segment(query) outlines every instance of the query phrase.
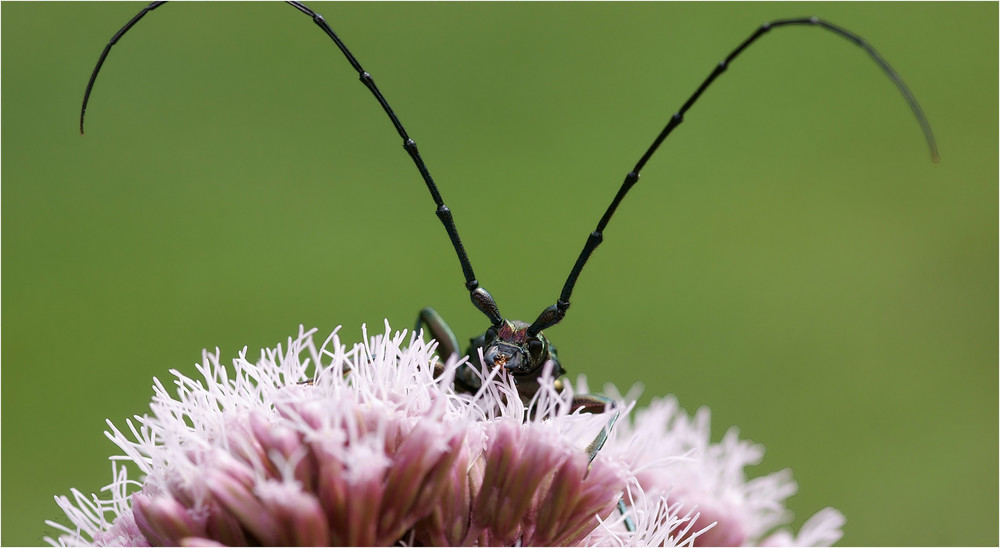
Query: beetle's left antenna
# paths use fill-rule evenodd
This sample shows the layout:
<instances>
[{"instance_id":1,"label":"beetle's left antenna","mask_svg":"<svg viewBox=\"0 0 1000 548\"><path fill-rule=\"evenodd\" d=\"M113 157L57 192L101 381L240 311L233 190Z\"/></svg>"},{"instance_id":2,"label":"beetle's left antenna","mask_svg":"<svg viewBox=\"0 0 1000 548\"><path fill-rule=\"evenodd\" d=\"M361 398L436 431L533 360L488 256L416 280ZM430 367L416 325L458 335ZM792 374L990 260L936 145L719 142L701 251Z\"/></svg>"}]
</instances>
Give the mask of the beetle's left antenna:
<instances>
[{"instance_id":1,"label":"beetle's left antenna","mask_svg":"<svg viewBox=\"0 0 1000 548\"><path fill-rule=\"evenodd\" d=\"M82 104L80 115L80 135L84 134L84 120L89 99L95 82L99 72L111 49L127 31L131 29L134 25L148 13L165 3L165 1L157 1L149 4L138 13L115 34L107 44L101 54L88 82Z\"/></svg>"},{"instance_id":2,"label":"beetle's left antenna","mask_svg":"<svg viewBox=\"0 0 1000 548\"><path fill-rule=\"evenodd\" d=\"M480 287L467 254L462 243L450 210L445 204L435 183L418 151L416 143L410 138L402 124L376 85L372 77L360 64L342 41L325 21L323 17L300 2L291 1L286 2L312 19L337 46L351 65L358 73L362 82L369 90L380 104L403 141L403 146L413 161L421 175L437 207L436 214L444 226L459 259L465 280L465 285L475 306L490 319L492 325L499 326L503 320L494 299L484 288ZM166 2L153 2L137 14L113 36L102 53L92 74L85 93L80 118L80 129L82 134L86 108L92 88L99 72L112 46L146 14Z\"/></svg>"}]
</instances>

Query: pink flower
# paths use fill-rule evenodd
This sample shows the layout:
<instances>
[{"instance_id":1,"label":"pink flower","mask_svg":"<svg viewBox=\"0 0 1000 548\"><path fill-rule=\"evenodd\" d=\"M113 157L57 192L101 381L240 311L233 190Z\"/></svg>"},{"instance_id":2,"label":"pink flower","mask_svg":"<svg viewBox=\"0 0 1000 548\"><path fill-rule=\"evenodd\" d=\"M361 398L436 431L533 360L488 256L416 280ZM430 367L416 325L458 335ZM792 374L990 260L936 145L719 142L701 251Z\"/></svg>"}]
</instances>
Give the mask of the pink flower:
<instances>
[{"instance_id":1,"label":"pink flower","mask_svg":"<svg viewBox=\"0 0 1000 548\"><path fill-rule=\"evenodd\" d=\"M806 523L797 537L784 528L793 517L784 503L798 489L788 469L748 480L744 468L761 463L764 447L739 438L737 429L731 428L717 444L710 441L709 410L702 407L692 418L684 414L674 396L653 400L647 408L635 411L633 421L620 421L605 448L607 454L627 461L636 481L641 486L644 498L659 497L677 506L676 516L686 512L693 523L690 531L682 531L671 542L678 543L686 541L693 530L700 533L693 540L694 546L734 546L775 545L828 546L842 537L843 515L831 508L824 509ZM616 393L615 387L608 387L610 393Z\"/></svg>"},{"instance_id":2,"label":"pink flower","mask_svg":"<svg viewBox=\"0 0 1000 548\"><path fill-rule=\"evenodd\" d=\"M283 347L263 351L255 364L247 361L245 349L229 368L220 364L219 353L205 353L197 381L174 371L174 394L156 380L149 413L126 422L126 433L109 422L108 436L120 449L104 499L74 490L71 497L55 498L73 525L49 524L63 532L52 544L127 545L648 545L831 542L837 540L843 517L834 511L823 511L796 537L786 531L764 536L789 520L783 499L795 491L789 476L780 474L746 481L741 468L760 459L760 447L738 440L733 430L720 444L708 443L707 412L699 412L694 422L678 412L675 400L664 400L637 414L633 424L622 416L605 447L591 463L585 448L611 423L614 411L601 414L571 413L572 388L556 391L551 378L543 378L537 396L526 406L518 396L514 382L501 370L483 371L484 387L478 394L455 393L451 380L460 362L453 359L442 365L434 354L435 345L391 333L387 324L385 334L347 349L334 332L318 347L311 331L301 331ZM129 469L139 471L141 481L128 480Z\"/></svg>"}]
</instances>

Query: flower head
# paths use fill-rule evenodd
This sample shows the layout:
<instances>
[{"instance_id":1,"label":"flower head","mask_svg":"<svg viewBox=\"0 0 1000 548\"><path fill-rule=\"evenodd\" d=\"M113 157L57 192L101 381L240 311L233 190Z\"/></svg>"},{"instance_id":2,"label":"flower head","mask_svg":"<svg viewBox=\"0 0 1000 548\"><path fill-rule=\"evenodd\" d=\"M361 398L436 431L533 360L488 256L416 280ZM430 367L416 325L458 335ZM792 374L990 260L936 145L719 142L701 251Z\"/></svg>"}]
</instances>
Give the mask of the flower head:
<instances>
[{"instance_id":1,"label":"flower head","mask_svg":"<svg viewBox=\"0 0 1000 548\"><path fill-rule=\"evenodd\" d=\"M482 371L482 389L476 394L457 393L451 381L460 362L452 358L442 365L434 354L435 346L385 327L385 333L348 349L334 332L317 347L313 331L302 330L283 347L263 351L255 364L247 360L245 348L229 369L219 362L219 352L204 354L197 381L174 370L173 395L157 380L149 413L126 422L125 433L110 422L108 436L120 449L106 497L56 497L73 526L48 522L63 532L52 544L135 545L559 545L593 544L644 545L829 542L837 540L842 519L834 510L822 512L795 537L787 531L765 536L788 519L783 500L795 490L790 478L782 474L746 481L741 469L759 459L762 450L729 434L721 444L709 444L706 411L692 421L678 412L675 400L664 400L637 414L634 422L619 420L604 449L593 460L585 449L631 407L623 403L601 415L574 412L570 387L558 392L552 378L542 375L539 391L527 405L519 398L516 383L501 370ZM141 482L128 479L129 466L139 470Z\"/></svg>"},{"instance_id":2,"label":"flower head","mask_svg":"<svg viewBox=\"0 0 1000 548\"><path fill-rule=\"evenodd\" d=\"M783 545L824 546L834 543L842 536L843 515L831 508L824 509L805 524L797 537L783 527L794 517L784 504L798 489L788 469L748 480L744 468L761 463L764 447L739 438L737 428L729 429L718 444L710 441L709 410L703 407L692 418L685 414L674 397L653 400L647 408L636 411L633 421L625 421L617 426L607 447L609 455L626 460L644 499L661 497L688 512L693 526L689 531L681 531L676 541L684 541L691 531L698 532L693 545L711 546Z\"/></svg>"}]
</instances>

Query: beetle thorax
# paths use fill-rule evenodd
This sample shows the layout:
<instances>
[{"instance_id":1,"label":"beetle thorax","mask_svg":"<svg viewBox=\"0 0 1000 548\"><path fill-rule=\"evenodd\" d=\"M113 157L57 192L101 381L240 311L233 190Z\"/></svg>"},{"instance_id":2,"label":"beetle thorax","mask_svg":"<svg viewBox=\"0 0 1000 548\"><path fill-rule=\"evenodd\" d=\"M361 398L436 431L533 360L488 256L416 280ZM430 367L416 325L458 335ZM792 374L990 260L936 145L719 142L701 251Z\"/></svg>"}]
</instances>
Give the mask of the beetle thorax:
<instances>
[{"instance_id":1,"label":"beetle thorax","mask_svg":"<svg viewBox=\"0 0 1000 548\"><path fill-rule=\"evenodd\" d=\"M506 319L504 324L498 329L497 334L498 339L511 344L519 345L525 345L527 338L527 329L530 325L525 322L517 320L511 321Z\"/></svg>"}]
</instances>

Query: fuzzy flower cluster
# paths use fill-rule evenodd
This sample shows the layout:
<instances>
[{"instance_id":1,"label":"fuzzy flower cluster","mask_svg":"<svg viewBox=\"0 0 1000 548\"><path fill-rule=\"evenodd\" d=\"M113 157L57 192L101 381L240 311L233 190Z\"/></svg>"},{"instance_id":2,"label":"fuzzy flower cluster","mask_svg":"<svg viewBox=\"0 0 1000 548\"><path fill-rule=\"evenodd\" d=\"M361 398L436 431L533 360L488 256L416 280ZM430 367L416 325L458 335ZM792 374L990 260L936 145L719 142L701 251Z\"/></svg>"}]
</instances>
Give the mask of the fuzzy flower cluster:
<instances>
[{"instance_id":1,"label":"fuzzy flower cluster","mask_svg":"<svg viewBox=\"0 0 1000 548\"><path fill-rule=\"evenodd\" d=\"M262 351L255 364L247 360L245 349L228 369L215 354L206 353L195 380L173 370L173 393L156 380L149 413L126 422L125 430L109 424L108 436L122 451L113 460L113 479L101 496L72 491L72 497L55 497L71 524L47 522L62 534L46 540L55 545L288 545L421 546L488 545L829 545L840 538L843 516L826 508L807 521L796 536L786 527L791 518L784 502L797 488L787 471L748 480L743 468L761 461L763 450L730 431L719 444L710 442L707 410L688 418L672 398L659 400L628 418L632 406L619 396L619 404L600 415L572 410L573 388L557 391L552 379L541 378L541 389L527 405L519 398L515 382L501 370L483 371L483 387L476 395L455 392L452 381L460 361L439 362L432 344L389 330L348 349L334 332L317 347L313 331L302 330L283 347ZM603 449L593 459L586 449L612 429Z\"/></svg>"}]
</instances>

